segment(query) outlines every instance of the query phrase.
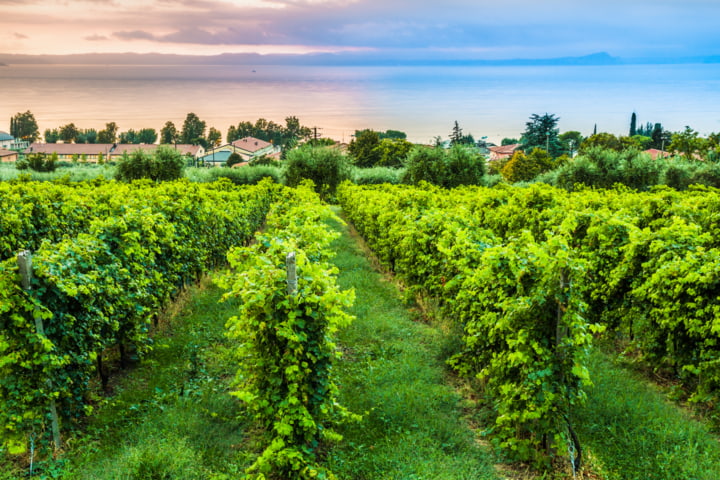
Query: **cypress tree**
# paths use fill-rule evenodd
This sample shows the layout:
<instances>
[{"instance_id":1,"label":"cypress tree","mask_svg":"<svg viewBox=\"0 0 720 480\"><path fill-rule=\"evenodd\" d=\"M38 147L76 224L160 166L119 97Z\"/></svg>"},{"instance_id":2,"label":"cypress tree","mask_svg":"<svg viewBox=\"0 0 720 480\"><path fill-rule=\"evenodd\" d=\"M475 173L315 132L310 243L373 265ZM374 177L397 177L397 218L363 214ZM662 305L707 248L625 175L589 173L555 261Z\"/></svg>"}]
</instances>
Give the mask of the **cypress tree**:
<instances>
[{"instance_id":1,"label":"cypress tree","mask_svg":"<svg viewBox=\"0 0 720 480\"><path fill-rule=\"evenodd\" d=\"M637 117L635 112L633 112L631 118L630 129L629 136L632 137L636 135L637 133Z\"/></svg>"}]
</instances>

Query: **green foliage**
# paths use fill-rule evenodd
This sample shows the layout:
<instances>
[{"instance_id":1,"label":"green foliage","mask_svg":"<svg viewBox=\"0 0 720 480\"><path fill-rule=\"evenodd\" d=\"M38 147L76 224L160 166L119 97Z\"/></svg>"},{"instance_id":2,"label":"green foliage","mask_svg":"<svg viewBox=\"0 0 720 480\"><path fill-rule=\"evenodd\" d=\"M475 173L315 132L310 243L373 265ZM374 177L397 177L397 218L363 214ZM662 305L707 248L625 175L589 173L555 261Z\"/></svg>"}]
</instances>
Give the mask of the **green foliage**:
<instances>
[{"instance_id":1,"label":"green foliage","mask_svg":"<svg viewBox=\"0 0 720 480\"><path fill-rule=\"evenodd\" d=\"M293 192L287 191L268 215L266 229L251 246L233 250L227 255L234 272L221 281L221 286L230 290L225 298L238 298L241 302L239 315L228 320L228 335L237 341L237 358L241 365L238 375L238 389L234 394L243 401L267 432L268 440L264 451L247 471L249 478L278 478L291 479L334 478L333 474L317 465L317 451L322 441L335 440L339 438L328 425L341 413L335 400L337 389L331 377L332 363L338 354L330 338L337 329L350 323L351 318L344 310L352 304L354 296L352 291L341 292L336 284L337 269L328 265L327 260L331 253L328 247L334 236L323 221L333 214L306 185ZM286 258L289 252L295 252L297 265L297 292L289 293Z\"/></svg>"},{"instance_id":2,"label":"green foliage","mask_svg":"<svg viewBox=\"0 0 720 480\"><path fill-rule=\"evenodd\" d=\"M354 139L350 143L348 147L348 151L353 158L353 162L355 166L365 168L376 166L380 160L380 150L378 150L380 143L380 137L378 133L372 130L365 130L355 135Z\"/></svg>"},{"instance_id":3,"label":"green foliage","mask_svg":"<svg viewBox=\"0 0 720 480\"><path fill-rule=\"evenodd\" d=\"M619 151L597 147L587 150L572 161L564 164L557 169L556 185L570 190L580 184L588 186L603 188L611 188L618 183L639 190L646 190L661 182L664 169L677 166L661 159L653 160L647 155L634 150ZM671 175L670 180L679 185L679 180L675 181Z\"/></svg>"},{"instance_id":4,"label":"green foliage","mask_svg":"<svg viewBox=\"0 0 720 480\"><path fill-rule=\"evenodd\" d=\"M206 168L188 168L186 171L186 177L193 182L213 182L220 179L226 179L236 185L255 185L267 178L278 184L282 183L283 177L283 172L280 167L270 166L250 166L246 168L228 168L224 167Z\"/></svg>"},{"instance_id":5,"label":"green foliage","mask_svg":"<svg viewBox=\"0 0 720 480\"><path fill-rule=\"evenodd\" d=\"M208 146L205 138L206 122L199 119L199 117L193 112L187 114L186 118L183 124L182 130L179 135L181 143Z\"/></svg>"},{"instance_id":6,"label":"green foliage","mask_svg":"<svg viewBox=\"0 0 720 480\"><path fill-rule=\"evenodd\" d=\"M391 184L396 184L400 183L403 172L401 169L384 167L364 168L360 168L354 167L352 170L352 182L359 185L388 183Z\"/></svg>"},{"instance_id":7,"label":"green foliage","mask_svg":"<svg viewBox=\"0 0 720 480\"><path fill-rule=\"evenodd\" d=\"M286 184L290 186L297 186L305 179L311 180L315 185L315 189L325 200L333 197L339 184L345 180L349 179L351 174L351 166L347 157L339 151L330 147L316 148L309 146L305 146L289 152L284 163L285 167L284 171Z\"/></svg>"},{"instance_id":8,"label":"green foliage","mask_svg":"<svg viewBox=\"0 0 720 480\"><path fill-rule=\"evenodd\" d=\"M232 167L232 166L243 162L242 158L238 153L234 152L229 155L229 156L226 162L226 167Z\"/></svg>"},{"instance_id":9,"label":"green foliage","mask_svg":"<svg viewBox=\"0 0 720 480\"><path fill-rule=\"evenodd\" d=\"M117 141L118 125L114 122L106 123L106 128L98 132L97 139L98 143L114 143Z\"/></svg>"},{"instance_id":10,"label":"green foliage","mask_svg":"<svg viewBox=\"0 0 720 480\"><path fill-rule=\"evenodd\" d=\"M124 158L118 163L117 167L116 178L122 181L129 181L141 179L150 179L154 181L168 181L178 179L182 177L185 164L185 160L182 155L171 147L162 145L157 148L153 154L149 154L142 150L137 150L131 153L128 158Z\"/></svg>"},{"instance_id":11,"label":"green foliage","mask_svg":"<svg viewBox=\"0 0 720 480\"><path fill-rule=\"evenodd\" d=\"M493 406L493 436L511 457L544 463L547 449L566 447L569 441L567 417L572 407L584 399L583 387L590 381L584 364L593 332L601 328L587 323L584 291L580 287L586 275L586 262L572 248L567 237L547 233L548 216L561 217L563 213L548 186L510 192L504 189L489 191L475 187L446 191L425 185L422 190L396 186L354 187L345 184L339 192L339 198L345 212L382 262L402 278L412 289L437 298L447 317L457 321L455 328L464 330L462 352L451 361L462 374L475 379Z\"/></svg>"},{"instance_id":12,"label":"green foliage","mask_svg":"<svg viewBox=\"0 0 720 480\"><path fill-rule=\"evenodd\" d=\"M42 154L31 154L27 156L24 162L19 162L17 168L20 169L29 168L37 172L52 172L56 170L57 166L58 155L55 153L49 156Z\"/></svg>"},{"instance_id":13,"label":"green foliage","mask_svg":"<svg viewBox=\"0 0 720 480\"><path fill-rule=\"evenodd\" d=\"M559 156L563 153L563 147L559 139L559 131L556 127L560 119L553 114L544 113L544 115L532 114L529 121L526 124L526 128L520 140L524 152L531 152L537 148L546 150L553 159Z\"/></svg>"},{"instance_id":14,"label":"green foliage","mask_svg":"<svg viewBox=\"0 0 720 480\"><path fill-rule=\"evenodd\" d=\"M444 187L451 188L461 185L477 185L482 183L482 179L485 173L485 159L473 149L462 145L454 145L449 151L439 148L415 147L409 154L405 163L405 171L402 177L403 183L417 184L421 182L425 182Z\"/></svg>"},{"instance_id":15,"label":"green foliage","mask_svg":"<svg viewBox=\"0 0 720 480\"><path fill-rule=\"evenodd\" d=\"M167 121L161 130L160 135L160 143L166 145L175 144L179 139L179 134L173 122Z\"/></svg>"},{"instance_id":16,"label":"green foliage","mask_svg":"<svg viewBox=\"0 0 720 480\"><path fill-rule=\"evenodd\" d=\"M514 153L512 157L502 168L501 173L508 182L512 183L531 180L541 173L550 170L554 165L551 156L543 149L535 148L529 155L519 150Z\"/></svg>"},{"instance_id":17,"label":"green foliage","mask_svg":"<svg viewBox=\"0 0 720 480\"><path fill-rule=\"evenodd\" d=\"M0 443L15 453L25 450L31 431L37 432L36 444L47 445L46 420L49 397L56 400L62 426L70 426L92 409L88 396L92 376L97 373L106 380L100 361L107 348L132 346L140 356L152 346L148 333L152 317L174 292L206 270L222 262L226 251L232 246L247 242L264 219L270 200L270 186L266 184L234 192L229 182L203 186L180 183L166 183L159 187L144 182L128 185L109 182L98 187L43 184L12 187L10 199L18 198L18 189L25 188L34 193L23 198L20 209L4 213L0 219L9 229L3 231L4 246L12 254L15 248L36 246L33 257L34 279L30 293L20 289L13 257L5 260L0 269L0 347L0 419L5 427L0 434ZM39 319L44 320L44 333L40 333L35 323ZM58 203L36 202L41 195ZM32 221L34 214L41 220Z\"/></svg>"},{"instance_id":18,"label":"green foliage","mask_svg":"<svg viewBox=\"0 0 720 480\"><path fill-rule=\"evenodd\" d=\"M34 115L29 110L23 113L17 113L15 116L11 117L10 124L10 135L16 138L33 143L39 138L39 129Z\"/></svg>"}]
</instances>

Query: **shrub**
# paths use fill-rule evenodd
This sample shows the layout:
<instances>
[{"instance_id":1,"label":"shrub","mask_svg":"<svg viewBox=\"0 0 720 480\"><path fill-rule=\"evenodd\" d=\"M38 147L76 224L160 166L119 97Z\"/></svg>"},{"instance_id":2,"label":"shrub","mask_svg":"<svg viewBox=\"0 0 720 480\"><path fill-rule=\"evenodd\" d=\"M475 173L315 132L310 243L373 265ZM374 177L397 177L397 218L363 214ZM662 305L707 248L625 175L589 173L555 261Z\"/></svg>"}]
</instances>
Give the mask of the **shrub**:
<instances>
[{"instance_id":1,"label":"shrub","mask_svg":"<svg viewBox=\"0 0 720 480\"><path fill-rule=\"evenodd\" d=\"M431 148L430 147L415 147L408 155L405 165L405 171L402 179L403 183L416 184L423 181L437 185L440 185L445 174L444 170L445 166L444 161L445 152L440 148Z\"/></svg>"},{"instance_id":2,"label":"shrub","mask_svg":"<svg viewBox=\"0 0 720 480\"><path fill-rule=\"evenodd\" d=\"M478 185L482 184L482 179L485 174L486 170L485 160L482 156L470 149L461 145L455 145L450 150L445 160L445 175L443 181L443 186L447 188L453 188L462 185Z\"/></svg>"},{"instance_id":3,"label":"shrub","mask_svg":"<svg viewBox=\"0 0 720 480\"><path fill-rule=\"evenodd\" d=\"M226 162L226 166L228 167L232 167L232 166L237 164L242 163L243 159L242 158L238 153L234 152L229 155L229 156Z\"/></svg>"},{"instance_id":4,"label":"shrub","mask_svg":"<svg viewBox=\"0 0 720 480\"><path fill-rule=\"evenodd\" d=\"M295 187L304 179L308 179L314 182L316 190L325 200L334 197L337 187L342 181L350 179L351 175L351 166L347 157L336 149L326 147L320 148L315 148L311 146L307 146L288 152L284 170L286 185Z\"/></svg>"},{"instance_id":5,"label":"shrub","mask_svg":"<svg viewBox=\"0 0 720 480\"><path fill-rule=\"evenodd\" d=\"M27 156L25 160L18 161L15 167L19 170L31 169L37 172L52 172L56 170L58 161L58 155L54 153L49 157L43 154L32 154Z\"/></svg>"},{"instance_id":6,"label":"shrub","mask_svg":"<svg viewBox=\"0 0 720 480\"><path fill-rule=\"evenodd\" d=\"M356 167L352 169L352 182L359 185L382 184L386 183L391 184L399 184L404 173L404 170L395 168L384 167L364 168L358 168Z\"/></svg>"},{"instance_id":7,"label":"shrub","mask_svg":"<svg viewBox=\"0 0 720 480\"><path fill-rule=\"evenodd\" d=\"M124 181L129 181L146 178L156 181L168 181L178 179L183 176L183 170L185 166L185 160L182 155L171 147L167 146L159 146L153 155L149 154L142 150L137 150L128 156L124 156L122 160L118 163L116 174L116 179Z\"/></svg>"},{"instance_id":8,"label":"shrub","mask_svg":"<svg viewBox=\"0 0 720 480\"><path fill-rule=\"evenodd\" d=\"M521 151L516 151L510 161L502 168L501 173L506 180L511 183L533 180L538 175L551 169L553 165L552 158L546 151L536 147L530 154L526 154Z\"/></svg>"}]
</instances>

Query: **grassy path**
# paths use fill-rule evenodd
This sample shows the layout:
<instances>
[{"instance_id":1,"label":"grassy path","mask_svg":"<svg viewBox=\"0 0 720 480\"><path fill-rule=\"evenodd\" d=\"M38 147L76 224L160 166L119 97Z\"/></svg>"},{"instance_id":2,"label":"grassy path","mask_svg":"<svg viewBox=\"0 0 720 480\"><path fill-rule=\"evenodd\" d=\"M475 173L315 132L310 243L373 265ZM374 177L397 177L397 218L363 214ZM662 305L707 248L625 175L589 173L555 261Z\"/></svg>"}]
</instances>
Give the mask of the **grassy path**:
<instances>
[{"instance_id":1,"label":"grassy path","mask_svg":"<svg viewBox=\"0 0 720 480\"><path fill-rule=\"evenodd\" d=\"M497 478L489 453L474 442L472 433L461 420L460 397L445 381L444 350L448 340L443 333L425 324L413 321L409 312L403 305L396 287L386 281L374 270L355 239L350 236L347 227L337 225L344 235L335 242L337 254L334 262L340 269L339 282L342 288L354 288L357 298L352 311L356 318L352 325L340 333L340 345L345 349L344 358L336 368L341 389L340 402L355 413L366 413L363 423L342 427L345 443L331 450L328 459L331 468L340 478L373 480L394 479L413 480L488 479Z\"/></svg>"},{"instance_id":2,"label":"grassy path","mask_svg":"<svg viewBox=\"0 0 720 480\"><path fill-rule=\"evenodd\" d=\"M590 370L595 387L589 389L586 405L577 411L575 422L581 441L592 450L597 469L608 480L716 480L720 478L720 445L716 436L709 432L707 426L696 420L667 399L665 394L641 376L611 361L609 356L597 350L591 355Z\"/></svg>"}]
</instances>

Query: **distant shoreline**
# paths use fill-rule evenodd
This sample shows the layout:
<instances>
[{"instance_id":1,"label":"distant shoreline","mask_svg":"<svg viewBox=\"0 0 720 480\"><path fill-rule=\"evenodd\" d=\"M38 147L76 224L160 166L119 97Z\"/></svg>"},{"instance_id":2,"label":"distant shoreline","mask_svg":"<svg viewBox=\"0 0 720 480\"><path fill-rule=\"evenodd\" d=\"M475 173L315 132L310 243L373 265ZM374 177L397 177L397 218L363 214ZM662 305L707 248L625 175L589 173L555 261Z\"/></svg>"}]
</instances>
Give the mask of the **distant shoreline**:
<instances>
[{"instance_id":1,"label":"distant shoreline","mask_svg":"<svg viewBox=\"0 0 720 480\"><path fill-rule=\"evenodd\" d=\"M433 57L429 58L397 57L392 55L380 56L362 53L281 55L239 54L203 55L182 55L151 53L141 54L134 53L106 54L93 53L66 55L27 55L9 54L0 52L0 66L19 65L122 65L209 66L225 65L234 66L268 65L291 66L415 66L441 67L464 66L592 66L684 64L699 63L699 64L720 63L720 55L714 56L671 58L628 58L616 57L604 52L600 52L582 56L545 58L493 59L450 57Z\"/></svg>"}]
</instances>

